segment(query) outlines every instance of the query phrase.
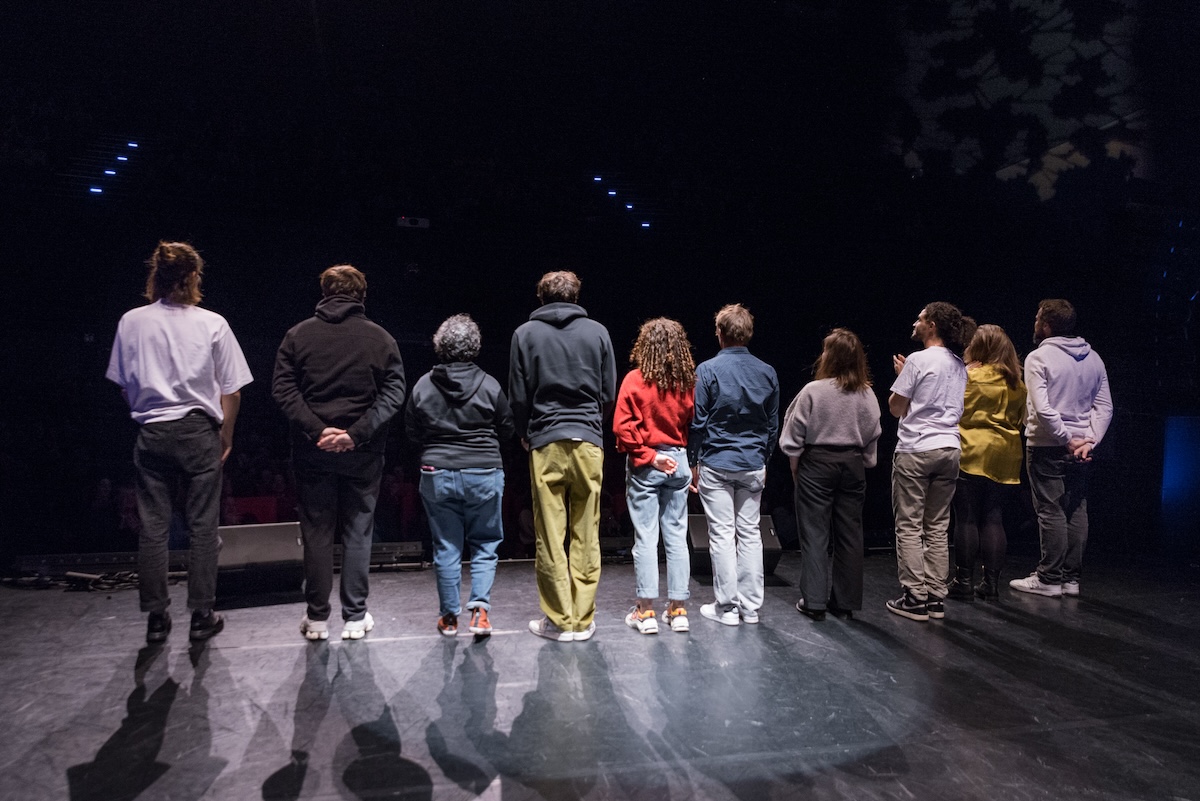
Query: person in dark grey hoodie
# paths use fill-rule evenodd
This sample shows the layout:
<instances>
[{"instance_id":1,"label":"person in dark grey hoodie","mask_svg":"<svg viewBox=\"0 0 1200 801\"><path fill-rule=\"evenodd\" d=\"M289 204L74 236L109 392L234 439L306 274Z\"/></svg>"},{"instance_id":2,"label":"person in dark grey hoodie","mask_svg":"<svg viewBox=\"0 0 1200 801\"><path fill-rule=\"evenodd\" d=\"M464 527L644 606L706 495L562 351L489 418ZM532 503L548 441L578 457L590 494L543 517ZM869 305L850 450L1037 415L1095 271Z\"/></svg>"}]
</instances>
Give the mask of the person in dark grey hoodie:
<instances>
[{"instance_id":1,"label":"person in dark grey hoodie","mask_svg":"<svg viewBox=\"0 0 1200 801\"><path fill-rule=\"evenodd\" d=\"M515 429L509 404L497 381L473 363L481 348L480 328L468 315L460 314L443 321L432 338L435 352L442 363L416 381L406 409L406 432L411 440L423 446L421 457L420 493L432 533L440 608L437 629L443 636L457 635L460 606L461 563L464 541L471 545L470 633L490 636L490 594L497 562L497 548L503 537L501 510L504 480L500 442L512 438Z\"/></svg>"},{"instance_id":2,"label":"person in dark grey hoodie","mask_svg":"<svg viewBox=\"0 0 1200 801\"><path fill-rule=\"evenodd\" d=\"M615 359L607 328L589 318L577 301L581 284L574 272L560 271L544 274L536 291L543 305L513 333L510 355L509 392L517 433L530 455L536 549L535 568L541 607L546 617L529 622L531 633L558 641L583 641L594 635L595 596L600 572L599 523L603 457L603 417L616 399ZM569 560L563 544L568 528L571 539Z\"/></svg>"},{"instance_id":3,"label":"person in dark grey hoodie","mask_svg":"<svg viewBox=\"0 0 1200 801\"><path fill-rule=\"evenodd\" d=\"M273 396L291 425L293 458L304 547L306 610L300 630L310 640L327 639L332 584L334 536L340 530L343 552L340 589L344 639L361 639L375 624L366 607L369 563L375 511L383 469L385 444L389 421L404 404L406 385L401 358L395 341L385 330L365 317L366 276L350 265L336 265L320 274L323 297L314 316L289 329L278 351L273 380Z\"/></svg>"}]
</instances>

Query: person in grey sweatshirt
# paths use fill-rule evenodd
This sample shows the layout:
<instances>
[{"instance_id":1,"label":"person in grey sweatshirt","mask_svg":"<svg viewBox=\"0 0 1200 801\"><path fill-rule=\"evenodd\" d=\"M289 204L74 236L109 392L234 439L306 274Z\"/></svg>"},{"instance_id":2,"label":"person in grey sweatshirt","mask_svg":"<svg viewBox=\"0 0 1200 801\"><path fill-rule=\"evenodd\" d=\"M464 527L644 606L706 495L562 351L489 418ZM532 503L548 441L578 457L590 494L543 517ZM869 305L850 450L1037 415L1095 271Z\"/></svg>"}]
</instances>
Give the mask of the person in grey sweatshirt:
<instances>
[{"instance_id":1,"label":"person in grey sweatshirt","mask_svg":"<svg viewBox=\"0 0 1200 801\"><path fill-rule=\"evenodd\" d=\"M1075 335L1076 314L1072 305L1064 299L1041 300L1034 324L1035 350L1026 357L1024 371L1028 391L1027 448L1026 461L1039 528L1042 556L1035 572L1026 578L1011 580L1010 587L1017 591L1051 597L1079 595L1081 564L1088 533L1087 482L1094 448L1102 442L1114 414L1104 362L1083 338Z\"/></svg>"},{"instance_id":2,"label":"person in grey sweatshirt","mask_svg":"<svg viewBox=\"0 0 1200 801\"><path fill-rule=\"evenodd\" d=\"M814 620L823 620L827 610L847 616L862 608L863 582L863 537L862 510L865 497L865 469L877 464L877 444L881 431L879 402L873 391L865 354L860 339L848 329L836 328L826 336L814 372L816 378L802 389L787 409L779 443L781 450L789 456L795 485L795 506L800 532L802 565L798 611ZM832 537L833 549L831 589L829 546Z\"/></svg>"}]
</instances>

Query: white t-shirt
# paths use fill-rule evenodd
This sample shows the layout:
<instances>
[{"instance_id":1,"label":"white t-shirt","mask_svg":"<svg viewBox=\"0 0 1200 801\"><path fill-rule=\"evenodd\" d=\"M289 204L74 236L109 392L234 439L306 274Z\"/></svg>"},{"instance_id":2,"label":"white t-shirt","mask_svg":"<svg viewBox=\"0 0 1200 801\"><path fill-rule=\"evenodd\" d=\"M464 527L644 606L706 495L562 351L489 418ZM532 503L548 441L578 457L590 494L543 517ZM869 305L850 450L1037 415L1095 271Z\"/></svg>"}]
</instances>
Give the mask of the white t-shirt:
<instances>
[{"instance_id":1,"label":"white t-shirt","mask_svg":"<svg viewBox=\"0 0 1200 801\"><path fill-rule=\"evenodd\" d=\"M224 421L219 397L233 393L253 380L240 346L224 318L214 312L191 305L179 305L161 300L125 313L119 322L105 377L121 386L127 394L133 419L142 424L180 419L196 408L220 422Z\"/></svg>"},{"instance_id":2,"label":"white t-shirt","mask_svg":"<svg viewBox=\"0 0 1200 801\"><path fill-rule=\"evenodd\" d=\"M908 356L899 376L891 387L891 392L910 399L908 412L899 420L897 452L918 453L947 447L960 448L959 420L963 412L967 373L963 361L943 346L931 346Z\"/></svg>"}]
</instances>

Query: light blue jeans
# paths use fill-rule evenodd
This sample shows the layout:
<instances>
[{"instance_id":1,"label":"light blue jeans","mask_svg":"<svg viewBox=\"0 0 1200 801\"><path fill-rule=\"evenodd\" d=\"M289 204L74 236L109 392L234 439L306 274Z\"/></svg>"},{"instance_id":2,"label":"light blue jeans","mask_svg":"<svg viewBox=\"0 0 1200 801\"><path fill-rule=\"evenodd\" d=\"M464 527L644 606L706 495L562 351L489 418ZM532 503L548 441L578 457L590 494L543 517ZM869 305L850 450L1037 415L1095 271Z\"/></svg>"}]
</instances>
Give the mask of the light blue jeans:
<instances>
[{"instance_id":1,"label":"light blue jeans","mask_svg":"<svg viewBox=\"0 0 1200 801\"><path fill-rule=\"evenodd\" d=\"M673 601L686 601L689 597L690 564L687 540L687 496L691 477L686 451L677 447L660 447L656 452L676 459L677 467L674 473L668 474L652 466L635 467L627 461L626 484L628 510L635 530L635 543L633 549L637 598L657 599L659 585L658 546L660 531L667 559L667 598Z\"/></svg>"},{"instance_id":2,"label":"light blue jeans","mask_svg":"<svg viewBox=\"0 0 1200 801\"><path fill-rule=\"evenodd\" d=\"M441 615L460 615L461 562L465 542L471 550L471 591L467 609L482 608L490 611L490 597L497 561L497 548L503 537L501 510L504 481L503 469L498 468L467 468L458 470L421 470L419 489L431 530L434 549L434 560Z\"/></svg>"},{"instance_id":3,"label":"light blue jeans","mask_svg":"<svg viewBox=\"0 0 1200 801\"><path fill-rule=\"evenodd\" d=\"M762 605L764 598L764 568L760 521L761 496L765 485L766 467L743 471L723 470L700 464L698 489L708 525L710 554L712 562L714 595L718 611L725 612L737 608L744 612L756 612Z\"/></svg>"}]
</instances>

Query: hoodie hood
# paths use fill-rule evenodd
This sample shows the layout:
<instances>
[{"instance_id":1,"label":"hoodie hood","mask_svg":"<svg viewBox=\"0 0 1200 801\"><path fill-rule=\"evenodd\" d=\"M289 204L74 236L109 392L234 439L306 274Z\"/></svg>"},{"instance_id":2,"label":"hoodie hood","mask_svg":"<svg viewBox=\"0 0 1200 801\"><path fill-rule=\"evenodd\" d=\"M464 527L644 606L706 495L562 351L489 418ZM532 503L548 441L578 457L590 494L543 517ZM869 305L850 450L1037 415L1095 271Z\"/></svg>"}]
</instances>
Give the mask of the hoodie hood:
<instances>
[{"instance_id":1,"label":"hoodie hood","mask_svg":"<svg viewBox=\"0 0 1200 801\"><path fill-rule=\"evenodd\" d=\"M318 303L315 314L317 318L330 323L339 323L351 316L365 316L365 308L363 302L346 295L334 295L325 298Z\"/></svg>"},{"instance_id":2,"label":"hoodie hood","mask_svg":"<svg viewBox=\"0 0 1200 801\"><path fill-rule=\"evenodd\" d=\"M1059 336L1044 339L1039 347L1053 346L1061 350L1070 356L1076 361L1083 361L1091 351L1090 345L1081 337L1063 337Z\"/></svg>"},{"instance_id":3,"label":"hoodie hood","mask_svg":"<svg viewBox=\"0 0 1200 801\"><path fill-rule=\"evenodd\" d=\"M443 394L452 406L460 406L476 394L484 381L486 373L472 362L456 362L434 366L430 373L430 380Z\"/></svg>"},{"instance_id":4,"label":"hoodie hood","mask_svg":"<svg viewBox=\"0 0 1200 801\"><path fill-rule=\"evenodd\" d=\"M588 317L587 312L578 304L562 302L555 302L544 305L532 313L529 319L547 323L556 327L561 328L576 319Z\"/></svg>"}]
</instances>

